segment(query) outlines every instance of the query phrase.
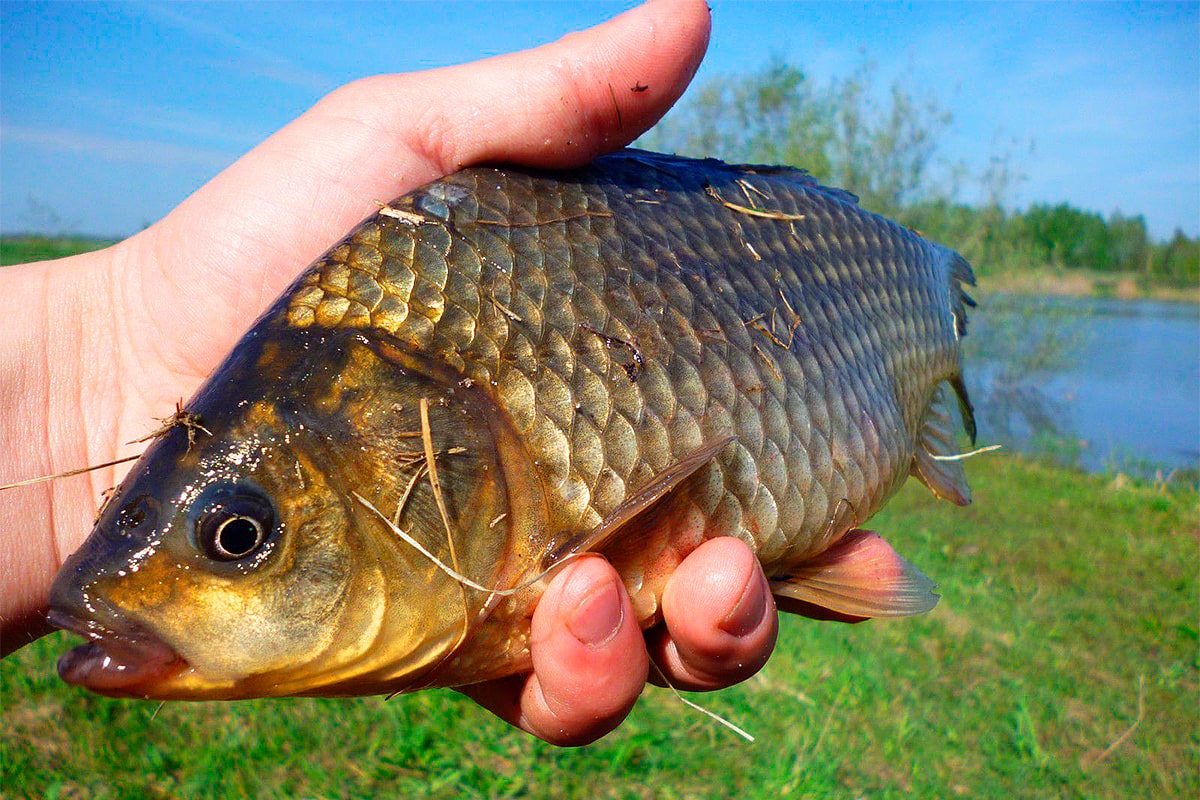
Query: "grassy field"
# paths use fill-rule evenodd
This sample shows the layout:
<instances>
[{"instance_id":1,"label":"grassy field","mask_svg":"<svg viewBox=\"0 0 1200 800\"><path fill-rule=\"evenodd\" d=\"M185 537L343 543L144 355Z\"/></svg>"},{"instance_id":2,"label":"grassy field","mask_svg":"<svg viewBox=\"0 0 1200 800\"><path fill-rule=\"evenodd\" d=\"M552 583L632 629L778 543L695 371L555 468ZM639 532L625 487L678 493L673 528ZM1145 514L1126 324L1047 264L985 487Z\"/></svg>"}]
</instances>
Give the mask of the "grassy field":
<instances>
[{"instance_id":1,"label":"grassy field","mask_svg":"<svg viewBox=\"0 0 1200 800\"><path fill-rule=\"evenodd\" d=\"M115 243L116 239L99 239L94 237L74 236L48 236L32 234L28 235L12 235L0 236L0 266L65 257L102 248Z\"/></svg>"},{"instance_id":2,"label":"grassy field","mask_svg":"<svg viewBox=\"0 0 1200 800\"><path fill-rule=\"evenodd\" d=\"M1198 718L1197 493L1082 475L1009 457L981 457L970 464L977 502L964 511L935 502L915 481L874 521L873 526L940 583L943 602L925 618L847 626L787 617L777 652L762 674L737 688L695 698L756 734L755 744L744 743L659 689L649 689L625 726L595 745L560 751L512 730L451 691L436 691L393 699L299 700L156 705L96 697L57 682L53 660L69 644L65 634L43 639L0 664L4 717L0 793L21 797L552 797L583 798L828 797L1200 797L1200 722Z\"/></svg>"}]
</instances>

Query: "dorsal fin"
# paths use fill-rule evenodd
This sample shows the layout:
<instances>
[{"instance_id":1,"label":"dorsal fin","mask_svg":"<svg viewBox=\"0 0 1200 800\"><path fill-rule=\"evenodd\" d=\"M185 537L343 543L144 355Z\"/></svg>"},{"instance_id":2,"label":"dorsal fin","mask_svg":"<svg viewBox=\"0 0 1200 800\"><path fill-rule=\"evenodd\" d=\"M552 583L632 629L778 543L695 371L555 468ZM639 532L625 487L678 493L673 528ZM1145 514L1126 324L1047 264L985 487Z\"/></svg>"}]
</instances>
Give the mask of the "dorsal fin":
<instances>
[{"instance_id":1,"label":"dorsal fin","mask_svg":"<svg viewBox=\"0 0 1200 800\"><path fill-rule=\"evenodd\" d=\"M957 378L940 384L926 413L916 440L911 473L924 483L937 497L949 500L959 505L969 504L971 499L970 489L961 462L956 460L940 460L939 457L954 456L959 452L956 445L957 417L954 411L955 396L964 423L973 442L975 431L973 413L961 379Z\"/></svg>"}]
</instances>

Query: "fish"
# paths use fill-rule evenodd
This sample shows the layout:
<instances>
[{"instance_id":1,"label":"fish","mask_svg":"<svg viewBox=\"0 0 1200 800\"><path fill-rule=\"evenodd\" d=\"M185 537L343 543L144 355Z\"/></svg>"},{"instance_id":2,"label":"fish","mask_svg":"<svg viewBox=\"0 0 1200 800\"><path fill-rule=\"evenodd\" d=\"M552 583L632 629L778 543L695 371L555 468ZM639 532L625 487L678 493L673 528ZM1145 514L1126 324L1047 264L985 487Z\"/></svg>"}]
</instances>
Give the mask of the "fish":
<instances>
[{"instance_id":1,"label":"fish","mask_svg":"<svg viewBox=\"0 0 1200 800\"><path fill-rule=\"evenodd\" d=\"M658 623L666 580L686 555L710 537L737 536L755 550L781 610L842 621L924 614L939 600L933 582L864 524L912 476L958 505L971 499L956 440L976 433L960 361L973 271L959 254L859 206L855 196L790 167L729 164L628 149L570 171L476 165L435 181L380 207L305 271L262 315L191 399L170 418L104 506L88 539L64 564L52 585L50 621L88 640L59 658L61 678L103 694L155 700L387 694L475 683L530 670L530 619L539 598L558 569L587 552L603 555L618 569L643 628Z\"/></svg>"}]
</instances>

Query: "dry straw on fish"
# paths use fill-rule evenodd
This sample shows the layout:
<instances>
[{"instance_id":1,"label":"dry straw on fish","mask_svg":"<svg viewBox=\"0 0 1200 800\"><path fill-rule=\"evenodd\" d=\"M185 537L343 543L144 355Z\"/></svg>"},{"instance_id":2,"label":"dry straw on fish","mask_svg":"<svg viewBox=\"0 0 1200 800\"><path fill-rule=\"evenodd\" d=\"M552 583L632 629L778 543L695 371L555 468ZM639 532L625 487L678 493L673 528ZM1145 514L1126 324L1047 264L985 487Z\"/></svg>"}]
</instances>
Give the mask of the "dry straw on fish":
<instances>
[{"instance_id":1,"label":"dry straw on fish","mask_svg":"<svg viewBox=\"0 0 1200 800\"><path fill-rule=\"evenodd\" d=\"M449 577L463 586L493 595L504 597L513 595L537 583L569 562L587 553L582 552L570 553L559 559L547 569L522 583L506 589L485 586L469 578L440 559L409 534L390 520L372 503L357 492L351 492L352 496L369 511L377 516L384 525L394 534L416 550Z\"/></svg>"},{"instance_id":2,"label":"dry straw on fish","mask_svg":"<svg viewBox=\"0 0 1200 800\"><path fill-rule=\"evenodd\" d=\"M161 424L159 428L145 436L127 443L132 444L153 440L164 436L176 427L185 427L188 441L187 449L189 453L196 441L196 435L198 431L211 436L212 432L202 424L202 420L198 415L184 410L182 400L178 400L175 405L175 412L170 416L157 419Z\"/></svg>"},{"instance_id":3,"label":"dry straw on fish","mask_svg":"<svg viewBox=\"0 0 1200 800\"><path fill-rule=\"evenodd\" d=\"M424 449L425 463L438 510L446 532L451 559L455 569L459 568L453 536L437 470L435 454L433 446L428 410L429 406L427 398L421 397L419 404L422 440Z\"/></svg>"},{"instance_id":4,"label":"dry straw on fish","mask_svg":"<svg viewBox=\"0 0 1200 800\"><path fill-rule=\"evenodd\" d=\"M710 186L706 189L707 193L727 208L734 211L756 217L784 221L799 221L805 219L805 214L792 214L749 207L733 203L722 198L716 190Z\"/></svg>"},{"instance_id":5,"label":"dry straw on fish","mask_svg":"<svg viewBox=\"0 0 1200 800\"><path fill-rule=\"evenodd\" d=\"M15 488L26 486L61 478L69 477L100 469L125 463L135 460L140 457L140 453L135 455L99 464L33 478L3 485L0 485L0 491Z\"/></svg>"},{"instance_id":6,"label":"dry straw on fish","mask_svg":"<svg viewBox=\"0 0 1200 800\"><path fill-rule=\"evenodd\" d=\"M964 453L941 455L930 453L929 457L936 461L960 461L978 455L1003 449L1003 445L997 444L978 448Z\"/></svg>"},{"instance_id":7,"label":"dry straw on fish","mask_svg":"<svg viewBox=\"0 0 1200 800\"><path fill-rule=\"evenodd\" d=\"M407 225L420 225L429 222L425 217L417 213L395 208L376 199L375 203L379 206L379 215L395 219Z\"/></svg>"},{"instance_id":8,"label":"dry straw on fish","mask_svg":"<svg viewBox=\"0 0 1200 800\"><path fill-rule=\"evenodd\" d=\"M211 436L211 431L204 427L199 416L183 410L181 401L176 401L174 413L164 418L157 418L160 427L143 437L132 440L126 444L136 444L159 438L167 434L176 427L185 427L188 440L188 451L195 444L197 430ZM0 491L27 486L63 478L71 477L89 472L130 462L140 458L142 453L102 463L41 476L7 484L0 485Z\"/></svg>"},{"instance_id":9,"label":"dry straw on fish","mask_svg":"<svg viewBox=\"0 0 1200 800\"><path fill-rule=\"evenodd\" d=\"M613 213L604 211L585 211L551 218L540 219L533 221L494 220L484 219L474 220L479 225L487 225L511 228L540 227L552 224L593 217L612 217Z\"/></svg>"},{"instance_id":10,"label":"dry straw on fish","mask_svg":"<svg viewBox=\"0 0 1200 800\"><path fill-rule=\"evenodd\" d=\"M614 336L610 336L595 328L585 323L579 323L579 328L591 333L600 339L610 351L616 348L622 348L630 354L632 362L627 364L619 364L625 371L630 383L636 382L645 364L645 359L634 343Z\"/></svg>"},{"instance_id":11,"label":"dry straw on fish","mask_svg":"<svg viewBox=\"0 0 1200 800\"><path fill-rule=\"evenodd\" d=\"M515 322L520 323L524 321L523 318L518 315L499 301L495 297L489 296L489 300L496 309L511 320Z\"/></svg>"}]
</instances>

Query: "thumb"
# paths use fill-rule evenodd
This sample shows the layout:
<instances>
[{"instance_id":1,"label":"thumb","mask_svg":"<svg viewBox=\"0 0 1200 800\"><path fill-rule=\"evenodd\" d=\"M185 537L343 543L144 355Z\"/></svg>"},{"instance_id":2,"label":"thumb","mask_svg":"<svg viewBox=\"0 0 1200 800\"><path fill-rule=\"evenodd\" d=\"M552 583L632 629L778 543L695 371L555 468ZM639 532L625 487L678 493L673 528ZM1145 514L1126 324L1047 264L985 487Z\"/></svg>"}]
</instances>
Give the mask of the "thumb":
<instances>
[{"instance_id":1,"label":"thumb","mask_svg":"<svg viewBox=\"0 0 1200 800\"><path fill-rule=\"evenodd\" d=\"M290 281L298 267L309 262L374 209L374 200L386 200L466 165L489 161L549 167L577 166L627 144L656 122L681 95L698 67L709 38L709 12L703 0L655 0L606 22L539 48L459 66L415 73L367 78L338 89L208 183L161 223L189 234L157 237L158 241L187 241L188 252L175 254L156 248L157 257L172 256L172 264L191 263L203 278L245 286L247 265L270 264L283 258L288 268L268 271L262 283L250 281L252 294L241 318L249 319Z\"/></svg>"}]
</instances>

